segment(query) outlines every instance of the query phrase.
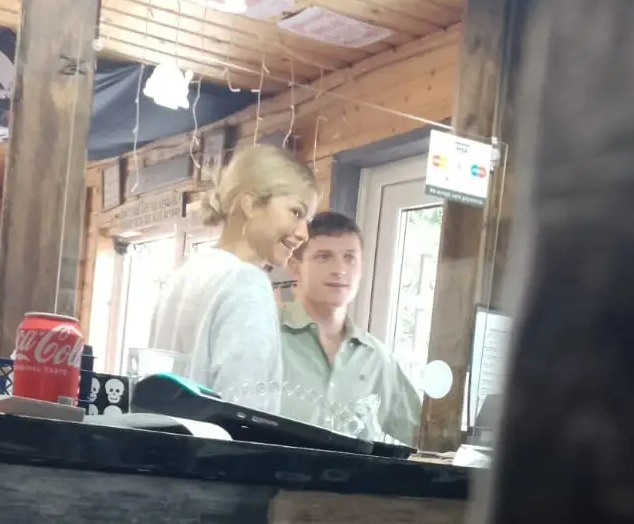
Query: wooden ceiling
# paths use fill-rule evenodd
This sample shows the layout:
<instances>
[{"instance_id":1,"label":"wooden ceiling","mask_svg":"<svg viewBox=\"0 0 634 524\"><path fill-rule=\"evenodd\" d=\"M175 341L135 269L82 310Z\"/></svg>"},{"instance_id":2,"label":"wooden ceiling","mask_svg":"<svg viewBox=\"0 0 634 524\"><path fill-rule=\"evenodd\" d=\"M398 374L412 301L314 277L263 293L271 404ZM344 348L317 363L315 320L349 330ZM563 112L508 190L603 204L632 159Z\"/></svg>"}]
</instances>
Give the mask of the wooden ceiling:
<instances>
[{"instance_id":1,"label":"wooden ceiling","mask_svg":"<svg viewBox=\"0 0 634 524\"><path fill-rule=\"evenodd\" d=\"M318 79L322 75L432 33L441 31L459 21L465 0L321 0L313 1L295 0L292 10L271 19L261 20L215 10L206 6L205 0L102 0L101 25L101 56L152 64L175 57L180 67L191 70L208 81L226 85L229 81L233 87L254 89L259 86L263 59L267 73L263 75L263 92L278 92L286 89L292 76L297 83L305 83ZM336 46L300 36L278 27L276 22L312 6L317 6L392 31L391 35L379 42L360 48ZM21 0L0 0L0 26L18 28Z\"/></svg>"}]
</instances>

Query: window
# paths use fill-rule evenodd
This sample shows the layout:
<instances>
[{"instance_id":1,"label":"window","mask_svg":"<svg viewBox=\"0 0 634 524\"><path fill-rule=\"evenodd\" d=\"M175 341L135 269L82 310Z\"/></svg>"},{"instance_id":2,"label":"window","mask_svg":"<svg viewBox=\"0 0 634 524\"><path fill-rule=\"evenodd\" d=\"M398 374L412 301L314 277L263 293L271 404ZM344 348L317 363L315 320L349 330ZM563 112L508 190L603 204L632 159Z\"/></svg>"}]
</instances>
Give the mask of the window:
<instances>
[{"instance_id":1,"label":"window","mask_svg":"<svg viewBox=\"0 0 634 524\"><path fill-rule=\"evenodd\" d=\"M425 156L420 156L362 171L357 218L365 237L365 271L359 295L352 311L356 321L385 343L388 350L396 356L415 387L422 396L422 369L426 366L443 212L443 201L424 193Z\"/></svg>"}]
</instances>

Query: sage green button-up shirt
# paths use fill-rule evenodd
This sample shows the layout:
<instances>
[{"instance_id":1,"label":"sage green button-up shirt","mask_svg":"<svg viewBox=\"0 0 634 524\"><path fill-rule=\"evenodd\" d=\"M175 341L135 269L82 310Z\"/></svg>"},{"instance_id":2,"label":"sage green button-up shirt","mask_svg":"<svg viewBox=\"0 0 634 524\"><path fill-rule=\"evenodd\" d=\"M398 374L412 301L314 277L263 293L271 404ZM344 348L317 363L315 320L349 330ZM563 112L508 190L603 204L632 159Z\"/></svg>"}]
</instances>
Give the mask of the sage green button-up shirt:
<instances>
[{"instance_id":1,"label":"sage green button-up shirt","mask_svg":"<svg viewBox=\"0 0 634 524\"><path fill-rule=\"evenodd\" d=\"M280 311L283 364L282 415L312 424L375 440L381 440L386 434L409 446L415 443L421 417L421 399L393 356L387 352L380 341L347 321L345 329L347 334L331 365L318 337L317 327L298 301L285 305Z\"/></svg>"}]
</instances>

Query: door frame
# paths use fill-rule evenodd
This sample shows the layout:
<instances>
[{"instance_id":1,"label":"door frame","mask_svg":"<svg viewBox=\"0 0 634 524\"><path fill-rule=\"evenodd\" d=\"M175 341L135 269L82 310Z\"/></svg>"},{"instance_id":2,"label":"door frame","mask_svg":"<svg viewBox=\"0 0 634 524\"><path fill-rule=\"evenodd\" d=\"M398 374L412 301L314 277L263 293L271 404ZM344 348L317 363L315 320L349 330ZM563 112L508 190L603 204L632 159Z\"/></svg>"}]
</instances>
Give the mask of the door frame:
<instances>
[{"instance_id":1,"label":"door frame","mask_svg":"<svg viewBox=\"0 0 634 524\"><path fill-rule=\"evenodd\" d=\"M353 149L343 151L334 155L332 165L330 193L330 209L344 214L353 219L356 218L362 169L370 168L415 156L426 155L429 149L430 132L438 126L427 125L402 134L397 135ZM440 124L449 124L449 120L442 120Z\"/></svg>"},{"instance_id":2,"label":"door frame","mask_svg":"<svg viewBox=\"0 0 634 524\"><path fill-rule=\"evenodd\" d=\"M362 230L364 241L364 258L366 262L358 294L351 310L352 315L356 323L369 331L372 324L372 298L374 294L375 282L374 277L376 264L385 254L378 251L378 243L381 227L383 207L386 187L420 181L422 190L425 182L426 154L422 154L371 168L364 168L361 176L356 220ZM420 206L435 205L444 201L438 197L427 196L423 194L420 199ZM410 169L411 164L423 162L422 166L423 171ZM389 313L385 327L386 335L392 320ZM399 238L395 238L394 250L398 249ZM368 209L376 210L375 214L367 213ZM375 172L371 170L381 170L385 168L385 172Z\"/></svg>"}]
</instances>

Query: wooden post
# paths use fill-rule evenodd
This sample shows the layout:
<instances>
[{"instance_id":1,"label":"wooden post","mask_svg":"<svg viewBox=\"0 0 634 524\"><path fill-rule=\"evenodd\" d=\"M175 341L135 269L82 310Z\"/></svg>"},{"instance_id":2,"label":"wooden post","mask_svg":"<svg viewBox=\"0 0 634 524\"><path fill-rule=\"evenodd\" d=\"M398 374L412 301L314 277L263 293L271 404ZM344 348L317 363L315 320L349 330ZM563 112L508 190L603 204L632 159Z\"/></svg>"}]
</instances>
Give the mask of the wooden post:
<instances>
[{"instance_id":1,"label":"wooden post","mask_svg":"<svg viewBox=\"0 0 634 524\"><path fill-rule=\"evenodd\" d=\"M12 351L16 328L25 311L35 310L75 315L77 306L76 294L83 222L82 218L85 197L84 178L86 159L86 142L91 113L95 60L93 44L97 29L99 0L23 0L16 53L16 78L12 106L8 161L0 219L0 355L6 356Z\"/></svg>"},{"instance_id":2,"label":"wooden post","mask_svg":"<svg viewBox=\"0 0 634 524\"><path fill-rule=\"evenodd\" d=\"M438 359L447 362L452 369L454 377L452 390L447 397L438 400L424 399L420 447L426 450L446 451L456 449L460 442L463 399L466 376L470 360L475 305L483 291L482 287L485 254L489 251L486 232L494 222L501 189L501 177L494 177L486 210L449 202L445 206L428 357L429 361ZM496 119L502 96L503 60L507 34L509 5L518 0L469 0L463 20L463 32L456 99L454 108L453 123L456 133L467 136L486 138L498 133Z\"/></svg>"}]
</instances>

